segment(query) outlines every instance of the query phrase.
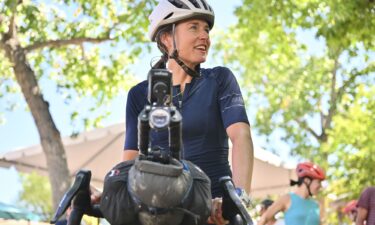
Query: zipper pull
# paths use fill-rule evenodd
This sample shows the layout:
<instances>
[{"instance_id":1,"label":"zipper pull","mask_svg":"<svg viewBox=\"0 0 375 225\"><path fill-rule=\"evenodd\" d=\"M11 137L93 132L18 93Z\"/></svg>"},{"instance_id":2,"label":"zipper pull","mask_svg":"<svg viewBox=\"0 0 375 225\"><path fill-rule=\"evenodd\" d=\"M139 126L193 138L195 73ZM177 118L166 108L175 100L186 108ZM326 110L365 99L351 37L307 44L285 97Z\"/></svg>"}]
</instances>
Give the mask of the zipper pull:
<instances>
[{"instance_id":1,"label":"zipper pull","mask_svg":"<svg viewBox=\"0 0 375 225\"><path fill-rule=\"evenodd\" d=\"M177 101L179 102L179 107L181 110L182 104L182 100Z\"/></svg>"}]
</instances>

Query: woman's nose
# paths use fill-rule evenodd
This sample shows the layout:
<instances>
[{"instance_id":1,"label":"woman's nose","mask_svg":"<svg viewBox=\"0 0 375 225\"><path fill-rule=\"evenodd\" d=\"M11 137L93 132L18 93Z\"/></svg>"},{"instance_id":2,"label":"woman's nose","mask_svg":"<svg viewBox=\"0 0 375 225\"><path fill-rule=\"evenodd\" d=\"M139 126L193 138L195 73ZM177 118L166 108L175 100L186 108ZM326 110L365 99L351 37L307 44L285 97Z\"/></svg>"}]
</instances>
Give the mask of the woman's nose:
<instances>
[{"instance_id":1,"label":"woman's nose","mask_svg":"<svg viewBox=\"0 0 375 225\"><path fill-rule=\"evenodd\" d=\"M203 39L208 40L209 38L209 33L205 30L204 30L200 32L199 37L201 39Z\"/></svg>"}]
</instances>

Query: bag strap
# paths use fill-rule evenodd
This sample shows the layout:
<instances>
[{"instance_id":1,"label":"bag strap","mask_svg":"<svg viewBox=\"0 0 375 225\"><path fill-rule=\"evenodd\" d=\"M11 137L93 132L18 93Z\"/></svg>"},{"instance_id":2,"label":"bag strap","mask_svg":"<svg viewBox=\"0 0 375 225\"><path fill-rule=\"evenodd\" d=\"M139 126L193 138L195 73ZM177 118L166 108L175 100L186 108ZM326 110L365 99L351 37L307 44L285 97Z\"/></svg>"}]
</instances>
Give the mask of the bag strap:
<instances>
[{"instance_id":1,"label":"bag strap","mask_svg":"<svg viewBox=\"0 0 375 225\"><path fill-rule=\"evenodd\" d=\"M153 174L161 175L162 176L177 177L182 174L183 170L183 166L181 162L175 159L171 159L171 164L162 164L158 162L154 162L147 160L140 160L138 157L135 161L134 165L136 169L142 172Z\"/></svg>"},{"instance_id":2,"label":"bag strap","mask_svg":"<svg viewBox=\"0 0 375 225\"><path fill-rule=\"evenodd\" d=\"M146 212L152 215L162 215L172 211L178 211L182 212L187 215L192 217L194 221L195 224L198 224L199 219L200 221L200 216L192 212L191 211L181 207L171 207L167 208L153 207L147 205L140 201L135 195L131 194L130 194L132 198L135 203L138 210L138 214L141 211Z\"/></svg>"},{"instance_id":3,"label":"bag strap","mask_svg":"<svg viewBox=\"0 0 375 225\"><path fill-rule=\"evenodd\" d=\"M127 188L130 195L136 205L137 213L141 211L146 212L152 215L160 215L165 214L171 211L179 211L192 217L196 225L200 219L200 216L182 207L189 203L188 202L190 196L191 196L194 181L193 179L189 182L189 186L184 195L179 205L171 207L165 208L149 206L142 202L136 195L129 186ZM184 171L190 173L190 168L187 162L174 160L174 164L179 166L171 169L173 167L167 167L172 170L161 170L165 165L161 168L159 163L156 167L154 164L156 163L145 160L143 161L136 160L135 165L134 163L135 168L141 171L155 174L164 175L176 175L178 170L179 175ZM160 174L160 172L164 172Z\"/></svg>"}]
</instances>

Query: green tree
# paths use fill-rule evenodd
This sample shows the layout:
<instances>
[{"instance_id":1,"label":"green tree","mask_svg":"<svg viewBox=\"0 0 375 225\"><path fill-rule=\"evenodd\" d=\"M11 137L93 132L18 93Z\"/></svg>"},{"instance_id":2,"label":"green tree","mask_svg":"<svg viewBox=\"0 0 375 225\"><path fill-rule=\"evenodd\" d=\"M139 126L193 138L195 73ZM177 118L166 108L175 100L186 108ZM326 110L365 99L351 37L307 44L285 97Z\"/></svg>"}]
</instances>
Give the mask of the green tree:
<instances>
[{"instance_id":1,"label":"green tree","mask_svg":"<svg viewBox=\"0 0 375 225\"><path fill-rule=\"evenodd\" d=\"M343 97L342 108L337 108L341 113L334 117L333 123L335 124L332 129L328 131L328 141L321 146L323 150L331 155L331 166L335 168L331 176L331 180L335 181L329 187L329 191L339 196L346 196L346 200L358 199L362 190L366 187L374 185L374 180L371 176L375 168L374 161L375 163L375 141L373 137L375 136L375 86L368 88L363 85L356 87L356 95L354 99L346 93Z\"/></svg>"},{"instance_id":2,"label":"green tree","mask_svg":"<svg viewBox=\"0 0 375 225\"><path fill-rule=\"evenodd\" d=\"M33 117L40 136L40 141L47 160L48 172L53 194L53 204L55 208L70 184L70 176L64 148L59 131L56 126L49 109L48 96L43 95L44 83L51 83L56 84L58 93L66 100L67 106L78 99L87 98L93 98L94 102L92 108L88 110L91 115L95 115L95 109L107 103L123 89L127 87L130 76L123 76L129 74L128 66L132 64L145 46L141 44L146 40L145 30L147 26L147 16L154 2L150 1L73 0L53 1L6 0L0 2L0 94L0 100L6 101L11 100L10 95L21 92ZM96 118L90 120L85 118L85 127L96 126L104 115L99 113ZM72 110L72 120L77 120L83 108Z\"/></svg>"},{"instance_id":3,"label":"green tree","mask_svg":"<svg viewBox=\"0 0 375 225\"><path fill-rule=\"evenodd\" d=\"M51 220L51 216L55 209L52 208L52 199L51 186L49 182L47 177L38 174L34 172L29 174L21 174L22 189L19 196L20 203L25 206L33 212L37 213L43 217L41 218L45 221Z\"/></svg>"},{"instance_id":4,"label":"green tree","mask_svg":"<svg viewBox=\"0 0 375 225\"><path fill-rule=\"evenodd\" d=\"M231 41L222 41L215 48L224 51L223 56L226 63L232 63L240 71L244 89L249 96L252 111L256 110L255 129L261 134L267 136L270 146L275 142L274 135L279 135L280 139L289 145L293 154L312 160L323 165L327 170L336 194L356 192L371 182L366 175L372 174L375 168L375 157L369 157L373 148L370 140L375 129L370 120L374 118L374 108L366 105L374 100L373 92L375 65L374 39L375 27L375 2L368 0L350 1L326 0L328 1L310 0L262 1L258 0L243 0L242 5L235 10L239 22L230 28L221 39ZM357 126L354 134L350 126ZM344 185L351 181L351 185ZM367 161L361 165L362 160Z\"/></svg>"},{"instance_id":5,"label":"green tree","mask_svg":"<svg viewBox=\"0 0 375 225\"><path fill-rule=\"evenodd\" d=\"M375 86L368 88L363 85L359 85L355 90L357 94L354 99L350 95L344 94L343 99L342 106L338 108L339 113L333 118L334 127L327 132L328 136L327 142L322 144L321 149L330 156L330 183L325 193L331 194L333 200L337 200L346 203L354 199L358 199L362 190L366 187L374 185L372 175L374 170L375 154L375 150L373 147L375 143L373 137L375 134ZM349 220L345 217L337 216L332 209L328 208L328 212L329 220L334 222L339 218ZM342 213L338 210L338 214Z\"/></svg>"}]
</instances>

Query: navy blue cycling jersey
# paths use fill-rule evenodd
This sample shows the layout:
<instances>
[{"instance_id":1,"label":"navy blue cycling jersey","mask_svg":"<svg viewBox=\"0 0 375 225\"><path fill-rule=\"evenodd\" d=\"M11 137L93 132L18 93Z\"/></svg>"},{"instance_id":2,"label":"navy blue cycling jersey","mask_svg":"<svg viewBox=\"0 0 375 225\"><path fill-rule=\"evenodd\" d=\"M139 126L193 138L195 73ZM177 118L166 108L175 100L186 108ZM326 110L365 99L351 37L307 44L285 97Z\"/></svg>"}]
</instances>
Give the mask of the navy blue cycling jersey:
<instances>
[{"instance_id":1,"label":"navy blue cycling jersey","mask_svg":"<svg viewBox=\"0 0 375 225\"><path fill-rule=\"evenodd\" d=\"M173 103L179 110L183 117L182 126L183 150L183 158L192 162L198 166L211 178L212 192L213 197L223 196L219 184L218 179L223 176L232 176L228 160L228 137L225 129L232 124L238 122L242 122L249 123L246 113L243 98L238 84L233 74L228 68L222 67L216 67L211 69L201 69L201 77L193 79L191 83L187 83L183 95L180 91L180 85L173 87ZM137 117L147 103L147 93L148 85L147 81L143 81L131 89L128 94L126 109L126 136L124 150L128 149L137 150ZM153 132L151 136L151 142L153 146L157 145L167 149L168 145L168 131L163 132Z\"/></svg>"}]
</instances>

